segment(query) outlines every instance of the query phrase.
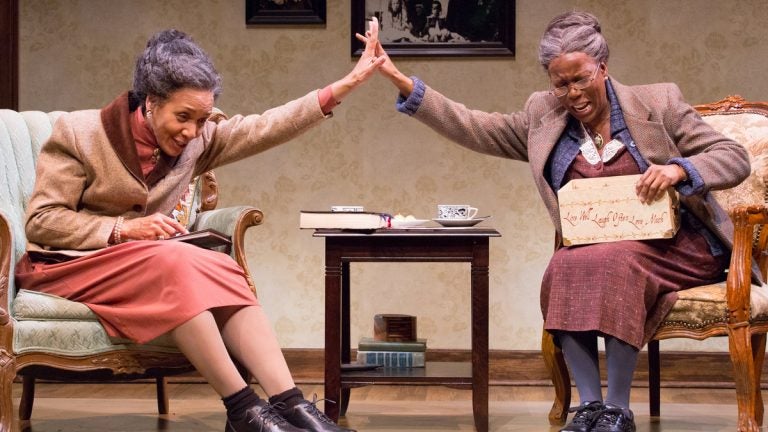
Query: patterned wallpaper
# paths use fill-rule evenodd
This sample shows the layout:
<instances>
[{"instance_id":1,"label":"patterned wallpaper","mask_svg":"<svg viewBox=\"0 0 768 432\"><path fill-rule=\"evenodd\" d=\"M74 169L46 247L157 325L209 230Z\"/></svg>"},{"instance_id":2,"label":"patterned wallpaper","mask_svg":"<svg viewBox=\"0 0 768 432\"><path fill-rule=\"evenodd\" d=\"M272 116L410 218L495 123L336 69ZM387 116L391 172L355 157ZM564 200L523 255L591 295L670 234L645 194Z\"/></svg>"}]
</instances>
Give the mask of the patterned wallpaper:
<instances>
[{"instance_id":1,"label":"patterned wallpaper","mask_svg":"<svg viewBox=\"0 0 768 432\"><path fill-rule=\"evenodd\" d=\"M346 99L330 120L292 142L219 170L223 206L248 203L265 210L265 224L248 234L249 261L262 302L285 348L323 347L323 240L297 228L301 209L325 209L334 204L364 205L367 209L434 218L437 203L468 203L477 207L504 236L491 240L490 297L490 345L492 349L537 350L542 326L538 297L539 281L551 253L554 233L524 164L476 154L455 145L394 110L395 90L381 76ZM224 79L224 91L217 105L229 114L260 112L321 87L344 75L355 62L350 56L350 0L329 0L326 26L269 26L245 28L243 0L26 0L20 3L20 104L22 110L72 110L102 106L130 85L134 59L152 33L172 26L188 32L211 54ZM612 51L608 72L625 84L671 81L678 83L691 103L711 102L733 93L755 100L768 100L768 46L763 41L768 14L763 0L607 1L517 0L516 58L398 59L401 70L418 76L443 93L474 108L490 111L518 110L532 91L547 87L547 78L536 62L537 42L550 17L573 8L591 11L600 18ZM352 264L352 340L371 334L374 313L406 313L418 316L419 335L435 348L469 348L469 268L462 264L408 264ZM666 349L727 349L724 340L703 344L683 340L665 342Z\"/></svg>"}]
</instances>

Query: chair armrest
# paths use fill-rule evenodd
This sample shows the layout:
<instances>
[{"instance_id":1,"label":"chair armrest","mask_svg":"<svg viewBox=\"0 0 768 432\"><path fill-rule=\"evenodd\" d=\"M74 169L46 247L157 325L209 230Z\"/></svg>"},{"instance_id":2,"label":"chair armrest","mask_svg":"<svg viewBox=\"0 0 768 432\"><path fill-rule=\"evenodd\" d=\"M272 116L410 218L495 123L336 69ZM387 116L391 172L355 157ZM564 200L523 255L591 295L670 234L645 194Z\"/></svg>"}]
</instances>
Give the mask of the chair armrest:
<instances>
[{"instance_id":1,"label":"chair armrest","mask_svg":"<svg viewBox=\"0 0 768 432\"><path fill-rule=\"evenodd\" d=\"M11 228L7 217L0 210L0 326L4 329L0 329L0 335L6 332L6 325L9 332L8 338L12 336L12 331L10 315L8 308L9 302L9 291L12 274L11 261L14 253Z\"/></svg>"},{"instance_id":2,"label":"chair armrest","mask_svg":"<svg viewBox=\"0 0 768 432\"><path fill-rule=\"evenodd\" d=\"M766 246L768 242L768 225L768 206L737 206L730 213L734 228L733 246L726 284L727 288L726 298L729 312L729 326L748 324L751 316L750 306L753 267L753 259L757 260L756 264L760 271L763 282L765 281L766 255ZM755 245L755 226L760 228L761 234Z\"/></svg>"},{"instance_id":3,"label":"chair armrest","mask_svg":"<svg viewBox=\"0 0 768 432\"><path fill-rule=\"evenodd\" d=\"M249 228L261 224L263 220L263 214L259 209L249 206L238 206L204 211L198 214L194 224L189 231L194 231L206 229L215 229L227 235L231 236L232 244L231 255L246 273L248 283L252 291L256 294L256 289L253 283L245 255L244 244L245 231Z\"/></svg>"}]
</instances>

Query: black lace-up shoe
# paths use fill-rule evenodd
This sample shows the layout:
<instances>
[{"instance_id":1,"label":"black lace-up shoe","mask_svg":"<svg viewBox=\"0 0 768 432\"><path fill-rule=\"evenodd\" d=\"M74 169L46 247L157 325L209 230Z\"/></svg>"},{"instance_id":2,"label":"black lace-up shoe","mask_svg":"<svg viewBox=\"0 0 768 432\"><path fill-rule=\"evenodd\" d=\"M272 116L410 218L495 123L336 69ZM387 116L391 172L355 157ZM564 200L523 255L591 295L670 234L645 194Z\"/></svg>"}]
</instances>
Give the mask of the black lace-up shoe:
<instances>
[{"instance_id":1,"label":"black lace-up shoe","mask_svg":"<svg viewBox=\"0 0 768 432\"><path fill-rule=\"evenodd\" d=\"M336 424L322 412L318 409L316 405L319 401L314 394L312 403L306 400L288 406L280 407L279 412L285 419L293 425L312 432L357 432L354 430L341 427ZM333 404L335 402L325 399L320 399Z\"/></svg>"},{"instance_id":2,"label":"black lace-up shoe","mask_svg":"<svg viewBox=\"0 0 768 432\"><path fill-rule=\"evenodd\" d=\"M600 414L595 420L593 432L635 432L636 428L632 411L628 409L624 409L607 404Z\"/></svg>"},{"instance_id":3,"label":"black lace-up shoe","mask_svg":"<svg viewBox=\"0 0 768 432\"><path fill-rule=\"evenodd\" d=\"M225 432L308 432L303 429L296 427L287 421L276 411L281 404L271 405L263 400L259 400L259 402L246 410L246 414L244 418L239 420L232 420L228 419Z\"/></svg>"},{"instance_id":4,"label":"black lace-up shoe","mask_svg":"<svg viewBox=\"0 0 768 432\"><path fill-rule=\"evenodd\" d=\"M598 401L585 403L577 407L569 409L569 412L576 412L570 423L568 423L560 432L592 432L595 420L604 408L603 402Z\"/></svg>"}]
</instances>

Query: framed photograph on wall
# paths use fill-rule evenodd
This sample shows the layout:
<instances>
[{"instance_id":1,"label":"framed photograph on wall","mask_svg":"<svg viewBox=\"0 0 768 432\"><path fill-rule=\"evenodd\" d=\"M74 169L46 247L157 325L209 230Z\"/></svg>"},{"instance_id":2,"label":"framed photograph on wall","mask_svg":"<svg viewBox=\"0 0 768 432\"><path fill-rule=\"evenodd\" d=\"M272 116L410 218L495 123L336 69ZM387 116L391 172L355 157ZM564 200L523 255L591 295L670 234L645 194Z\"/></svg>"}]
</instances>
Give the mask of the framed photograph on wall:
<instances>
[{"instance_id":1,"label":"framed photograph on wall","mask_svg":"<svg viewBox=\"0 0 768 432\"><path fill-rule=\"evenodd\" d=\"M246 25L261 24L325 24L326 20L326 0L246 0Z\"/></svg>"},{"instance_id":2,"label":"framed photograph on wall","mask_svg":"<svg viewBox=\"0 0 768 432\"><path fill-rule=\"evenodd\" d=\"M372 16L376 16L380 23L380 40L390 56L514 56L515 24L515 0L352 0L351 52L354 57L362 54L363 44L355 38L355 33L363 34L367 28L367 22Z\"/></svg>"}]
</instances>

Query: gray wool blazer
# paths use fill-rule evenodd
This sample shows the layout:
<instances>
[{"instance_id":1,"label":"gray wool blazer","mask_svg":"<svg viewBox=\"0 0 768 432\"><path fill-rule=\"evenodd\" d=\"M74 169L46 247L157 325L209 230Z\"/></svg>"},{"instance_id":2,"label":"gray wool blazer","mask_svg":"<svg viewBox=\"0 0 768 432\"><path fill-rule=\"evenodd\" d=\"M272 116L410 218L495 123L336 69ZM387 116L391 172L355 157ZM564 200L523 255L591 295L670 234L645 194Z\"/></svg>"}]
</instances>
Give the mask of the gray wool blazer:
<instances>
[{"instance_id":1,"label":"gray wool blazer","mask_svg":"<svg viewBox=\"0 0 768 432\"><path fill-rule=\"evenodd\" d=\"M623 85L611 79L629 131L646 162L663 165L675 157L687 158L705 183L701 194L681 198L686 206L711 228L730 249L732 245L733 227L727 215L714 201L708 191L733 187L745 179L750 174L750 164L747 152L739 143L727 138L708 125L689 104L685 102L678 87L670 83L630 86ZM529 97L522 111L511 113L490 113L472 109L451 100L426 85L424 95L413 116L447 138L469 149L490 155L528 162L536 185L560 239L561 227L557 196L548 183L544 173L547 162L567 124L568 114L555 97L544 91L536 92Z\"/></svg>"}]
</instances>

